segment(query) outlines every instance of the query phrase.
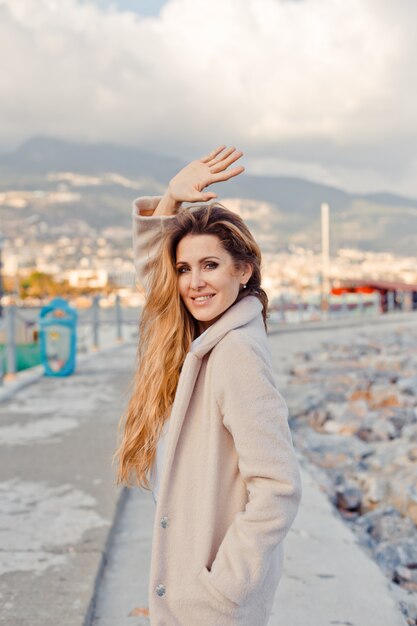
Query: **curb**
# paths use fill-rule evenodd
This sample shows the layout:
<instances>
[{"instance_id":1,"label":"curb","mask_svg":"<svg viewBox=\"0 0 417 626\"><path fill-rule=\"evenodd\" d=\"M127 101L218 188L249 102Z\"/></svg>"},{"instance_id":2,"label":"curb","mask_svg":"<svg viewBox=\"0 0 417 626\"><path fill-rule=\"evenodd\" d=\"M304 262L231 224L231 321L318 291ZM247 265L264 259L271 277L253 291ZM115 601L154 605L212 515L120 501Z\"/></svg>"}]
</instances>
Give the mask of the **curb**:
<instances>
[{"instance_id":1,"label":"curb","mask_svg":"<svg viewBox=\"0 0 417 626\"><path fill-rule=\"evenodd\" d=\"M115 534L119 525L120 521L123 517L129 495L129 489L124 485L119 495L116 505L115 510L111 524L101 556L100 563L94 580L92 594L84 620L83 626L93 626L93 622L95 615L98 593L103 576L109 559L109 555L112 549Z\"/></svg>"},{"instance_id":2,"label":"curb","mask_svg":"<svg viewBox=\"0 0 417 626\"><path fill-rule=\"evenodd\" d=\"M395 313L389 314L368 316L352 319L344 318L337 320L296 322L292 323L282 324L270 323L268 331L268 335L299 332L328 330L340 328L350 328L359 326L366 326L370 324L375 325L383 325L389 323L395 323L408 322L414 320L417 324L417 311L408 313Z\"/></svg>"}]
</instances>

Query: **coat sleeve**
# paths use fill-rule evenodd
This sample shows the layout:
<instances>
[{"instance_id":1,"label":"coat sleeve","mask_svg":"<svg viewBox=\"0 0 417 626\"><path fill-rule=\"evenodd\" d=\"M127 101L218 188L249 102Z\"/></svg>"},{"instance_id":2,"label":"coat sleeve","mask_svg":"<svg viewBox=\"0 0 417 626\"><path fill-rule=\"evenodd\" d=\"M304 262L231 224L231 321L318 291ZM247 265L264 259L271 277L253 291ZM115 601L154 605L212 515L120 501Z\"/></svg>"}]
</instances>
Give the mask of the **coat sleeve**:
<instances>
[{"instance_id":1,"label":"coat sleeve","mask_svg":"<svg viewBox=\"0 0 417 626\"><path fill-rule=\"evenodd\" d=\"M141 284L147 294L148 292L149 264L154 257L164 231L164 227L168 220L172 219L176 215L157 215L157 216L141 214L142 211L154 210L162 197L156 196L143 196L134 200L132 214L133 260L139 284Z\"/></svg>"},{"instance_id":2,"label":"coat sleeve","mask_svg":"<svg viewBox=\"0 0 417 626\"><path fill-rule=\"evenodd\" d=\"M288 409L284 399L276 387L270 357L266 355L261 346L253 346L250 342L235 338L219 344L214 365L214 392L221 412L224 425L232 434L238 457L238 467L248 489L248 501L244 511L237 514L228 529L220 545L210 570L204 569L203 576L207 584L234 602L239 604L256 592L262 584L268 568L272 551L286 536L297 514L302 492L301 477L288 422Z\"/></svg>"}]
</instances>

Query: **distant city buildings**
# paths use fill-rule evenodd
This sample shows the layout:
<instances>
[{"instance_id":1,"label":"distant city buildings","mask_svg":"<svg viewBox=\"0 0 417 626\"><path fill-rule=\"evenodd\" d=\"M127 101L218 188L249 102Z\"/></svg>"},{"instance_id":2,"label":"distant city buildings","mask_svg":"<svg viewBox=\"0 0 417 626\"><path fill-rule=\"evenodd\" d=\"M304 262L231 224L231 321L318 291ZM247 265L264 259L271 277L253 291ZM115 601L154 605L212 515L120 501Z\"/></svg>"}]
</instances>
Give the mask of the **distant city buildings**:
<instances>
[{"instance_id":1,"label":"distant city buildings","mask_svg":"<svg viewBox=\"0 0 417 626\"><path fill-rule=\"evenodd\" d=\"M122 290L125 299L136 303L141 292L137 285L133 264L132 238L129 226L108 225L101 229L94 228L81 218L72 216L70 208L65 209L68 219L56 217L53 208L80 201L81 192L72 190L70 186L91 187L103 184L103 178L69 173L49 176L48 180L60 181L55 191L7 191L0 193L0 207L13 210L8 220L3 249L3 276L10 279L17 294L20 279L35 271L51 275L56 282L67 281L71 289ZM285 216L278 211L273 212L269 203L229 198L223 202L247 221L263 251L263 285L272 300L283 295L308 297L320 294L322 277L322 258L320 249L303 244L285 241L280 225L285 222ZM363 251L353 248L339 248L330 258L329 277L331 285L336 287L346 280L381 280L417 284L417 257L401 256L383 252ZM115 174L107 174L106 182L121 185L131 189L139 189L141 185ZM47 205L52 207L43 217L35 213L27 218L28 206L31 212ZM128 201L126 211L131 212ZM51 216L47 223L45 215Z\"/></svg>"}]
</instances>

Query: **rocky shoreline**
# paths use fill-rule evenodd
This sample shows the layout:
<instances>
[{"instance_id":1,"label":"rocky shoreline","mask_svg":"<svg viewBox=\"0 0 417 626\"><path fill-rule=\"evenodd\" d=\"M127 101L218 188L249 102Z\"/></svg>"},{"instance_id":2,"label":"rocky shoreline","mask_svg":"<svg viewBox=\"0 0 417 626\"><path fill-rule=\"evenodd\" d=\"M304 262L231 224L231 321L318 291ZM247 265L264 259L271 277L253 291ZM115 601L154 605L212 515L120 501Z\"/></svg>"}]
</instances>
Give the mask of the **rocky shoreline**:
<instances>
[{"instance_id":1,"label":"rocky shoreline","mask_svg":"<svg viewBox=\"0 0 417 626\"><path fill-rule=\"evenodd\" d=\"M417 327L400 327L371 334L358 330L353 340L338 339L336 328L333 340L322 343L321 349L298 352L286 373L294 445L301 451L319 484L358 537L359 542L375 560L392 583L391 587L409 626L417 626Z\"/></svg>"}]
</instances>

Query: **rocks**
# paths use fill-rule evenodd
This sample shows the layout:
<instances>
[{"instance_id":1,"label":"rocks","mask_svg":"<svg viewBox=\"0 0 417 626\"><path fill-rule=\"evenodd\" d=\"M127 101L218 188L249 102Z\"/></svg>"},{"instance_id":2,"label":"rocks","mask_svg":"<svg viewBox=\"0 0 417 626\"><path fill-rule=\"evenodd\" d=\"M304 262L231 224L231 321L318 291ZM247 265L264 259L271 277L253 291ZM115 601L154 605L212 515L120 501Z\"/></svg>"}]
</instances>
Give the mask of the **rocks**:
<instances>
[{"instance_id":1,"label":"rocks","mask_svg":"<svg viewBox=\"0 0 417 626\"><path fill-rule=\"evenodd\" d=\"M412 591L417 591L417 563L409 566L399 566L395 568L393 581L399 583L400 583L406 588Z\"/></svg>"},{"instance_id":2,"label":"rocks","mask_svg":"<svg viewBox=\"0 0 417 626\"><path fill-rule=\"evenodd\" d=\"M363 420L361 425L356 432L356 436L362 440L367 442L376 441L383 441L395 439L398 435L398 431L391 421L382 419L376 413L369 413Z\"/></svg>"},{"instance_id":3,"label":"rocks","mask_svg":"<svg viewBox=\"0 0 417 626\"><path fill-rule=\"evenodd\" d=\"M380 503L384 501L388 493L389 487L389 483L387 480L376 475L367 475L364 479L364 488L365 494L364 499L364 503L367 509L372 509L375 505Z\"/></svg>"},{"instance_id":4,"label":"rocks","mask_svg":"<svg viewBox=\"0 0 417 626\"><path fill-rule=\"evenodd\" d=\"M392 506L378 508L362 515L358 523L368 534L372 539L375 545L382 542L410 537L417 532L417 528L413 522L408 518L403 516Z\"/></svg>"},{"instance_id":5,"label":"rocks","mask_svg":"<svg viewBox=\"0 0 417 626\"><path fill-rule=\"evenodd\" d=\"M335 505L344 516L350 519L360 513L362 497L362 490L355 484L351 482L350 483L346 483L337 487L335 497Z\"/></svg>"},{"instance_id":6,"label":"rocks","mask_svg":"<svg viewBox=\"0 0 417 626\"><path fill-rule=\"evenodd\" d=\"M401 433L403 437L409 441L416 442L417 442L417 424L412 423L410 424L406 424L402 427L402 431Z\"/></svg>"},{"instance_id":7,"label":"rocks","mask_svg":"<svg viewBox=\"0 0 417 626\"><path fill-rule=\"evenodd\" d=\"M384 332L370 339L364 334L359 334L353 341L325 342L323 352L303 353L302 362L292 368L290 387L300 407L304 403L304 413L299 413L294 443L317 468L319 481L324 473L328 478L323 482L330 498L342 517L349 521L363 544L368 548L394 586L412 595L401 595L401 606L410 624L417 624L417 358L417 330L406 329ZM306 385L308 391L303 399Z\"/></svg>"},{"instance_id":8,"label":"rocks","mask_svg":"<svg viewBox=\"0 0 417 626\"><path fill-rule=\"evenodd\" d=\"M417 566L417 536L411 537L404 537L396 539L392 539L382 542L376 546L374 553L377 561L388 577L393 580L395 571L398 566L413 567Z\"/></svg>"},{"instance_id":9,"label":"rocks","mask_svg":"<svg viewBox=\"0 0 417 626\"><path fill-rule=\"evenodd\" d=\"M399 379L397 383L398 389L404 393L414 396L417 396L417 375L412 377Z\"/></svg>"},{"instance_id":10,"label":"rocks","mask_svg":"<svg viewBox=\"0 0 417 626\"><path fill-rule=\"evenodd\" d=\"M308 415L313 411L322 406L324 401L324 393L321 387L316 384L309 385L304 383L301 394L299 385L287 386L285 393L285 398L288 405L290 419L295 419L299 417Z\"/></svg>"},{"instance_id":11,"label":"rocks","mask_svg":"<svg viewBox=\"0 0 417 626\"><path fill-rule=\"evenodd\" d=\"M308 456L319 466L351 465L357 460L373 454L373 450L371 446L353 437L348 437L338 434L323 434L312 431L305 434L303 444L304 449Z\"/></svg>"},{"instance_id":12,"label":"rocks","mask_svg":"<svg viewBox=\"0 0 417 626\"><path fill-rule=\"evenodd\" d=\"M416 474L415 470L410 470L407 466L397 472L396 480L391 478L390 483L389 495L388 499L397 509L401 513L407 516L417 524L417 493Z\"/></svg>"},{"instance_id":13,"label":"rocks","mask_svg":"<svg viewBox=\"0 0 417 626\"><path fill-rule=\"evenodd\" d=\"M415 415L412 409L401 406L399 407L393 407L386 415L386 419L390 421L394 426L397 432L397 436L401 436L403 428L408 425L415 421ZM405 436L407 438L406 433Z\"/></svg>"},{"instance_id":14,"label":"rocks","mask_svg":"<svg viewBox=\"0 0 417 626\"><path fill-rule=\"evenodd\" d=\"M395 385L384 385L374 384L369 390L369 396L367 400L370 410L385 407L397 407L401 405L400 395Z\"/></svg>"}]
</instances>

